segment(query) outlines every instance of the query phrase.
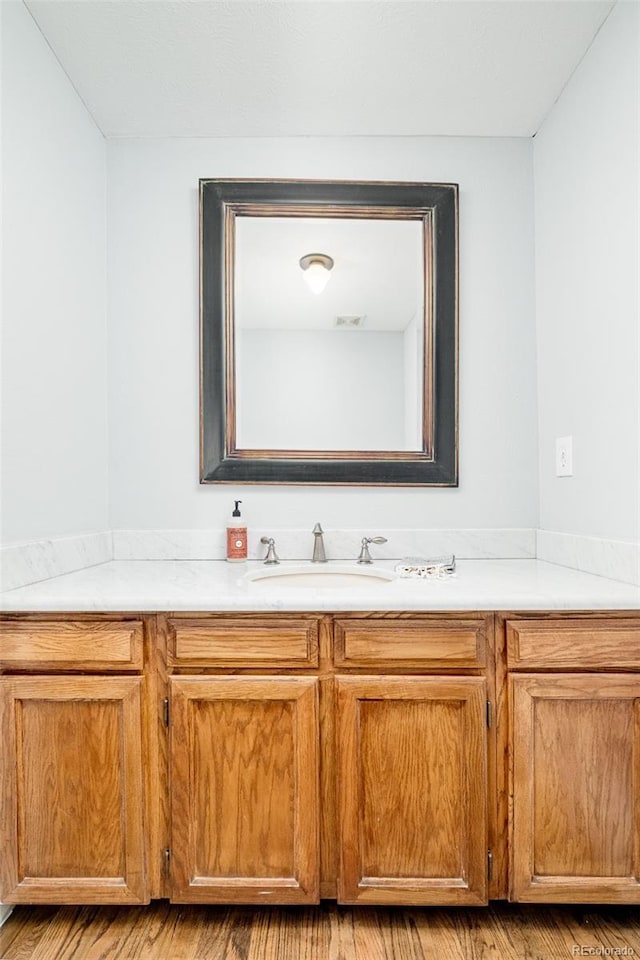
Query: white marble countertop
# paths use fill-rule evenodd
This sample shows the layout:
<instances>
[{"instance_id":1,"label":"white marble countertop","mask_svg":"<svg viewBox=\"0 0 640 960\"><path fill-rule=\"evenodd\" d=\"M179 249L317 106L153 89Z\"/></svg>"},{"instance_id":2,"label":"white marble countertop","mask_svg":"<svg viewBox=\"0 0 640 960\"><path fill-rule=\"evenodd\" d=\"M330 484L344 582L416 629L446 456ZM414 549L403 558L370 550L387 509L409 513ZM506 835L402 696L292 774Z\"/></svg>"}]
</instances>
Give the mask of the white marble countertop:
<instances>
[{"instance_id":1,"label":"white marble countertop","mask_svg":"<svg viewBox=\"0 0 640 960\"><path fill-rule=\"evenodd\" d=\"M490 610L517 611L554 610L640 610L640 587L609 580L538 560L459 560L455 577L448 579L395 579L386 583L358 583L356 587L289 587L273 582L268 586L248 582L245 574L265 569L258 560L233 565L223 561L112 561L0 594L0 610L5 612L106 611L132 612L177 611L322 611L395 610L420 611ZM381 561L375 567L392 571L397 561ZM292 562L289 566L299 569L301 564ZM337 562L331 565L344 568L345 564ZM278 570L288 567L284 561Z\"/></svg>"}]
</instances>

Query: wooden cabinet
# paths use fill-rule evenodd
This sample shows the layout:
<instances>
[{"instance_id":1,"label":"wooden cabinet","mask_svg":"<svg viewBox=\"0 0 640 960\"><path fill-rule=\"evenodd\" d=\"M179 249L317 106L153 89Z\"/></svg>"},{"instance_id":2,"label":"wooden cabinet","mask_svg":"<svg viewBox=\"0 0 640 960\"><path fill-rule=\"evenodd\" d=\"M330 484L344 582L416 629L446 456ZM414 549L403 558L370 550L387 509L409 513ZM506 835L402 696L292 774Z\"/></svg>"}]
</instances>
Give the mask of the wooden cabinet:
<instances>
[{"instance_id":1,"label":"wooden cabinet","mask_svg":"<svg viewBox=\"0 0 640 960\"><path fill-rule=\"evenodd\" d=\"M511 841L511 899L522 901L563 902L640 902L640 678L632 676L568 674L564 676L518 676L511 678L513 765L513 815Z\"/></svg>"},{"instance_id":2,"label":"wooden cabinet","mask_svg":"<svg viewBox=\"0 0 640 960\"><path fill-rule=\"evenodd\" d=\"M0 626L0 706L1 754L0 834L2 847L0 900L10 903L53 903L134 904L149 902L146 790L147 764L143 659L143 622L132 618L59 620L36 617L4 621Z\"/></svg>"},{"instance_id":3,"label":"wooden cabinet","mask_svg":"<svg viewBox=\"0 0 640 960\"><path fill-rule=\"evenodd\" d=\"M508 625L510 723L509 728L512 806L510 829L510 899L519 901L540 902L640 903L640 674L626 671L639 668L640 624L637 620L590 621L577 618L566 621L527 621ZM593 672L573 672L578 665ZM531 668L548 672L518 673Z\"/></svg>"},{"instance_id":4,"label":"wooden cabinet","mask_svg":"<svg viewBox=\"0 0 640 960\"><path fill-rule=\"evenodd\" d=\"M494 676L488 653L492 653L493 615L462 614L455 616L417 615L337 616L334 622L334 661L336 671L336 753L338 864L338 899L351 903L482 904L488 900L489 820L489 733L487 723L488 680Z\"/></svg>"},{"instance_id":5,"label":"wooden cabinet","mask_svg":"<svg viewBox=\"0 0 640 960\"><path fill-rule=\"evenodd\" d=\"M13 903L148 903L145 869L144 798L141 747L141 679L137 677L5 677L0 680L0 726L3 732L2 771L3 901Z\"/></svg>"},{"instance_id":6,"label":"wooden cabinet","mask_svg":"<svg viewBox=\"0 0 640 960\"><path fill-rule=\"evenodd\" d=\"M234 613L7 615L0 626L1 836L0 898L7 902L70 903L143 903L161 896L177 902L310 904L326 896L357 904L483 904L491 897L523 901L640 903L640 616L636 614L350 613Z\"/></svg>"},{"instance_id":7,"label":"wooden cabinet","mask_svg":"<svg viewBox=\"0 0 640 960\"><path fill-rule=\"evenodd\" d=\"M320 896L320 803L319 618L313 615L171 615L162 624L160 634L166 638L170 716L169 734L167 846L170 866L165 893L175 902L244 903L318 903Z\"/></svg>"},{"instance_id":8,"label":"wooden cabinet","mask_svg":"<svg viewBox=\"0 0 640 960\"><path fill-rule=\"evenodd\" d=\"M349 903L486 904L488 828L486 682L488 637L493 616L346 615L320 618L309 614L212 616L174 615L166 619L171 717L169 737L170 863L169 896L176 902L312 903L327 895Z\"/></svg>"},{"instance_id":9,"label":"wooden cabinet","mask_svg":"<svg viewBox=\"0 0 640 960\"><path fill-rule=\"evenodd\" d=\"M171 899L175 902L314 903L319 901L319 748L317 679L309 677L171 677L170 767L171 771Z\"/></svg>"},{"instance_id":10,"label":"wooden cabinet","mask_svg":"<svg viewBox=\"0 0 640 960\"><path fill-rule=\"evenodd\" d=\"M340 863L338 892L341 903L453 904L482 904L487 902L487 851L486 684L483 678L407 677L341 677L337 678L338 725L337 764L339 795L338 812Z\"/></svg>"}]
</instances>

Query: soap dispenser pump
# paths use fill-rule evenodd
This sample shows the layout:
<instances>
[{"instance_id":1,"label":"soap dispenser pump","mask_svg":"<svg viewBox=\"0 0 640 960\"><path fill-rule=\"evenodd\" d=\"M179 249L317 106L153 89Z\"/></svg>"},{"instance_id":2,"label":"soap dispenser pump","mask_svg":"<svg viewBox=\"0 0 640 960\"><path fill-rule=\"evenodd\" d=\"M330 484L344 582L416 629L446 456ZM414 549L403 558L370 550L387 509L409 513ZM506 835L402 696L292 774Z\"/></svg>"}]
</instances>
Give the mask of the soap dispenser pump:
<instances>
[{"instance_id":1,"label":"soap dispenser pump","mask_svg":"<svg viewBox=\"0 0 640 960\"><path fill-rule=\"evenodd\" d=\"M246 525L242 524L239 506L243 501L234 501L234 509L226 529L226 559L231 562L239 562L246 561L247 557L247 529Z\"/></svg>"}]
</instances>

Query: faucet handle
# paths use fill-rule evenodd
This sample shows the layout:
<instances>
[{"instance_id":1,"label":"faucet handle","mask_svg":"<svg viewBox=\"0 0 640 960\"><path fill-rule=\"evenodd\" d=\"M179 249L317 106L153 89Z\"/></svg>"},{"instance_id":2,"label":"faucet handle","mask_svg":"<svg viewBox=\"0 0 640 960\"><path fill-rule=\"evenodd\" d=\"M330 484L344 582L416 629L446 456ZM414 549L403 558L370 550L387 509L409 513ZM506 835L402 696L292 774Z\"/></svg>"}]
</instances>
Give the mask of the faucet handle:
<instances>
[{"instance_id":1,"label":"faucet handle","mask_svg":"<svg viewBox=\"0 0 640 960\"><path fill-rule=\"evenodd\" d=\"M380 536L375 537L364 537L362 538L360 555L357 560L358 563L369 564L373 563L369 550L369 544L373 543L376 544L382 544L387 542L387 538Z\"/></svg>"},{"instance_id":2,"label":"faucet handle","mask_svg":"<svg viewBox=\"0 0 640 960\"><path fill-rule=\"evenodd\" d=\"M277 564L280 562L275 550L275 539L263 536L260 541L263 544L267 545L268 549L264 561L265 565L272 565Z\"/></svg>"}]
</instances>

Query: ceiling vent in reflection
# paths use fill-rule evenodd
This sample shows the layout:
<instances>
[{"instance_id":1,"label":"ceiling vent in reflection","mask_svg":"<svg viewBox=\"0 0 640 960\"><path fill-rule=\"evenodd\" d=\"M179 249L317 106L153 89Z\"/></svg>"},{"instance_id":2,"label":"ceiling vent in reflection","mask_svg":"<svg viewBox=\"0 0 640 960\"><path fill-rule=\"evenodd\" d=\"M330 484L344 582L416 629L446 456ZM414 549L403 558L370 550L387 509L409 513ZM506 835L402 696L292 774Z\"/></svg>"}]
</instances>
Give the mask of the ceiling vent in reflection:
<instances>
[{"instance_id":1,"label":"ceiling vent in reflection","mask_svg":"<svg viewBox=\"0 0 640 960\"><path fill-rule=\"evenodd\" d=\"M365 325L366 315L343 315L341 316L336 316L335 321L335 327L348 329L359 328Z\"/></svg>"}]
</instances>

